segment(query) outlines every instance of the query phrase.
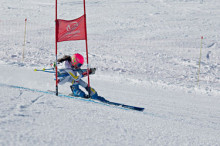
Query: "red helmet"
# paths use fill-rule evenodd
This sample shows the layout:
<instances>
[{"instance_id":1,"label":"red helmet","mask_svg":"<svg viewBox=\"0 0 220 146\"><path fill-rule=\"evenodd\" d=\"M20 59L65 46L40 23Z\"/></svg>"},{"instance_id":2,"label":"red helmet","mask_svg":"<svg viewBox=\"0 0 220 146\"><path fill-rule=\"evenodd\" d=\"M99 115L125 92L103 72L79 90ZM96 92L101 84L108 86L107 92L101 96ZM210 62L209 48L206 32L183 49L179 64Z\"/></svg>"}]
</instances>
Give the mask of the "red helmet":
<instances>
[{"instance_id":1,"label":"red helmet","mask_svg":"<svg viewBox=\"0 0 220 146\"><path fill-rule=\"evenodd\" d=\"M84 61L84 59L82 55L77 53L75 54L71 57L71 62L72 66L76 67L74 68L79 68L83 65Z\"/></svg>"}]
</instances>

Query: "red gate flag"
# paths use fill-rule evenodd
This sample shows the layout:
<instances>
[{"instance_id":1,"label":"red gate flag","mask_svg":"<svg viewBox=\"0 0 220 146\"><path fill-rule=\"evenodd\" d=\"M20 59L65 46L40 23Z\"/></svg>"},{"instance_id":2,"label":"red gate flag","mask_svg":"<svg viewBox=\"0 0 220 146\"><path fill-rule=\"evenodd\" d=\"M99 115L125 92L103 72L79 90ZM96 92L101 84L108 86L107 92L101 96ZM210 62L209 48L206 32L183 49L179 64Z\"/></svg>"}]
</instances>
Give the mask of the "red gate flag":
<instances>
[{"instance_id":1,"label":"red gate flag","mask_svg":"<svg viewBox=\"0 0 220 146\"><path fill-rule=\"evenodd\" d=\"M72 20L67 20L57 19L57 42L67 41L76 40L85 40L86 36L85 29L85 15L82 16L76 19Z\"/></svg>"}]
</instances>

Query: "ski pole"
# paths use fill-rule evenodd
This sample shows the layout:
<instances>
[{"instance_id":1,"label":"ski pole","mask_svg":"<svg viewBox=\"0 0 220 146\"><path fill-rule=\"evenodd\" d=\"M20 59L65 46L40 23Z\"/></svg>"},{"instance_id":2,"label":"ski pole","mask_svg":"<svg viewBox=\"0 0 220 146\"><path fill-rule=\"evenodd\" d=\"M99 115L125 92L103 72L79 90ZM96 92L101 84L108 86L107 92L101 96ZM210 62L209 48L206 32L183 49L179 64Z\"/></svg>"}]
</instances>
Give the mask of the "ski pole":
<instances>
[{"instance_id":1,"label":"ski pole","mask_svg":"<svg viewBox=\"0 0 220 146\"><path fill-rule=\"evenodd\" d=\"M34 69L34 71L42 71L51 70L55 70L52 68L47 68L49 69L42 68L44 69Z\"/></svg>"},{"instance_id":2,"label":"ski pole","mask_svg":"<svg viewBox=\"0 0 220 146\"><path fill-rule=\"evenodd\" d=\"M55 73L55 71L52 71L53 69L52 68L51 69L45 69L44 67L43 69L34 69L34 71L42 71L42 72ZM50 71L51 70L51 71Z\"/></svg>"},{"instance_id":3,"label":"ski pole","mask_svg":"<svg viewBox=\"0 0 220 146\"><path fill-rule=\"evenodd\" d=\"M54 70L54 68L50 68L46 69L45 68L41 69L34 69L34 71L43 71ZM71 70L76 71L83 71L83 69L75 69L71 68ZM59 71L70 70L67 68L65 69L59 69Z\"/></svg>"},{"instance_id":4,"label":"ski pole","mask_svg":"<svg viewBox=\"0 0 220 146\"><path fill-rule=\"evenodd\" d=\"M33 70L36 71L40 71L50 73L55 73L55 71L49 71L37 70Z\"/></svg>"}]
</instances>

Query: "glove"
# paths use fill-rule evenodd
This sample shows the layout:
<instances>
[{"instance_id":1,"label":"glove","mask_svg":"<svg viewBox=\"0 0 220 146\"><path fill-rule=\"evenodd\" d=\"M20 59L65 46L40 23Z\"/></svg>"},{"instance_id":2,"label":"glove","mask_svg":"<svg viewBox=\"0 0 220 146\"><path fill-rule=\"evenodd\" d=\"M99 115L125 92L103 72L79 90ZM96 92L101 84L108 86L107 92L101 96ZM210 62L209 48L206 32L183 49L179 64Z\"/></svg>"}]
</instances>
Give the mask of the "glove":
<instances>
[{"instance_id":1,"label":"glove","mask_svg":"<svg viewBox=\"0 0 220 146\"><path fill-rule=\"evenodd\" d=\"M89 72L89 74L95 74L96 68L91 68Z\"/></svg>"},{"instance_id":2,"label":"glove","mask_svg":"<svg viewBox=\"0 0 220 146\"><path fill-rule=\"evenodd\" d=\"M89 70L89 74L95 74L96 68L90 68ZM87 76L87 70L81 74L83 74L83 76Z\"/></svg>"}]
</instances>

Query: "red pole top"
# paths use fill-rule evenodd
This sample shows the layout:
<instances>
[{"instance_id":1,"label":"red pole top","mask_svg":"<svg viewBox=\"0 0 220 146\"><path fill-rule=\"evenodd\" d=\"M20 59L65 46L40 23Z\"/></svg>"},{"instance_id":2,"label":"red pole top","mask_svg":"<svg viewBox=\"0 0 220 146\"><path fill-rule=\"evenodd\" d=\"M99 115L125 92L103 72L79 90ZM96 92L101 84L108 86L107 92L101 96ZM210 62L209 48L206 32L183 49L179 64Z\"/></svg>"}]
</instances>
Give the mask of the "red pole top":
<instances>
[{"instance_id":1,"label":"red pole top","mask_svg":"<svg viewBox=\"0 0 220 146\"><path fill-rule=\"evenodd\" d=\"M24 20L27 21L27 18Z\"/></svg>"},{"instance_id":2,"label":"red pole top","mask_svg":"<svg viewBox=\"0 0 220 146\"><path fill-rule=\"evenodd\" d=\"M84 13L86 16L86 9L85 4L85 0L83 0L84 6Z\"/></svg>"},{"instance_id":3,"label":"red pole top","mask_svg":"<svg viewBox=\"0 0 220 146\"><path fill-rule=\"evenodd\" d=\"M201 39L203 39L203 36L201 36Z\"/></svg>"}]
</instances>

